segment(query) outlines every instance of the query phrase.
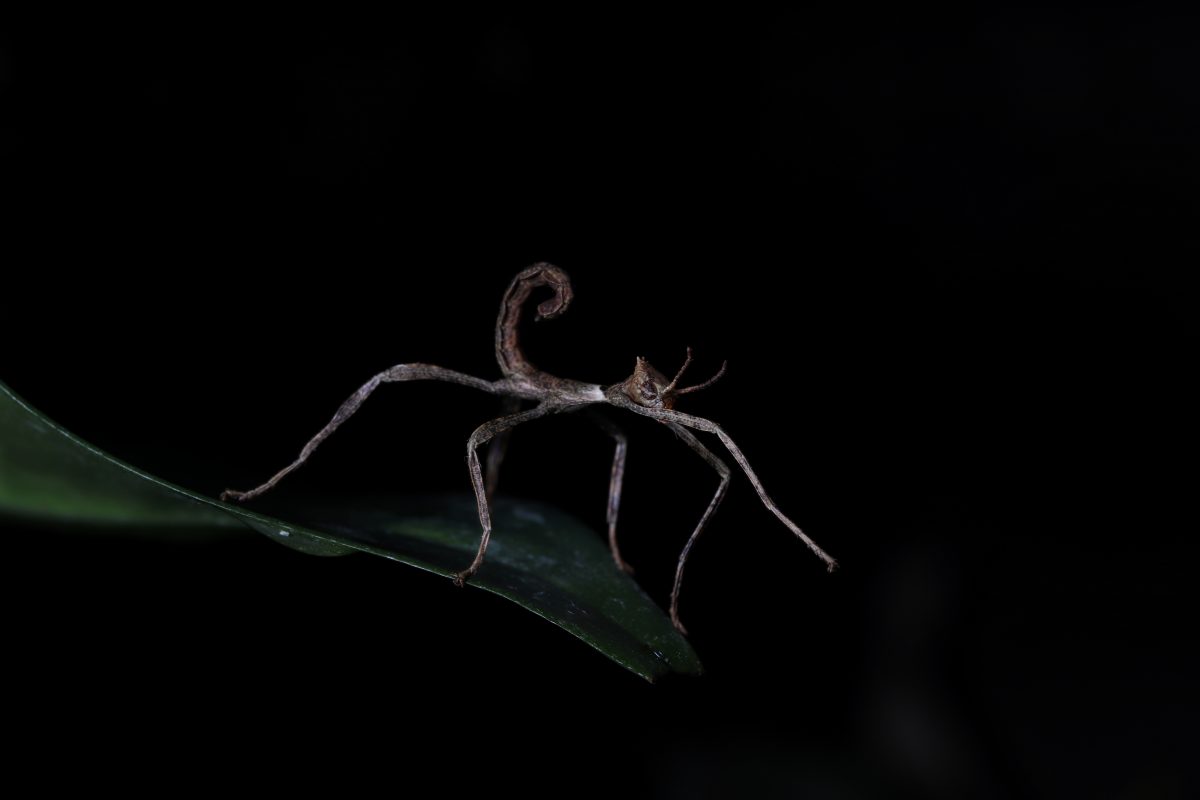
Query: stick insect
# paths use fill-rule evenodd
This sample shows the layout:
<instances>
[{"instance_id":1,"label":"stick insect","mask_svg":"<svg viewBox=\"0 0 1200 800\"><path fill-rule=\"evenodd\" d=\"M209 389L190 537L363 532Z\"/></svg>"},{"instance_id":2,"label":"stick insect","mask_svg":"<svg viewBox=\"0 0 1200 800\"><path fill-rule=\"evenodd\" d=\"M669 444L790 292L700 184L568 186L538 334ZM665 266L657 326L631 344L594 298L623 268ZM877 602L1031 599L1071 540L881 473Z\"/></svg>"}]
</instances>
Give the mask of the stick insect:
<instances>
[{"instance_id":1,"label":"stick insect","mask_svg":"<svg viewBox=\"0 0 1200 800\"><path fill-rule=\"evenodd\" d=\"M503 397L506 414L478 427L468 439L467 456L482 532L478 550L471 564L455 576L454 583L461 587L481 568L492 532L490 505L511 430L520 425L547 416L607 404L656 420L666 426L718 473L718 488L679 555L670 602L670 618L677 629L686 635L678 609L685 564L694 544L726 494L732 470L691 431L714 433L747 477L765 506L833 571L837 563L779 509L767 493L741 450L719 425L707 419L673 410L678 397L710 387L725 373L726 364L709 380L682 389L679 385L693 358L690 347L682 366L670 381L643 358L637 358L633 374L627 380L606 387L560 378L538 369L525 358L518 341L518 325L523 308L535 288L549 287L554 295L537 306L536 319L554 319L566 311L574 295L566 272L545 262L526 268L513 279L502 300L495 330L495 353L504 378L493 382L430 364L400 364L375 375L344 402L331 421L304 446L298 458L257 488L244 492L225 490L221 500L244 502L262 495L307 461L318 446L359 409L363 402L383 383L423 380L442 381L466 386ZM592 419L615 441L607 510L608 540L613 559L621 570L633 572L619 552L616 531L628 441L624 431L606 418L596 416ZM489 442L485 475L477 450ZM521 411L527 401L536 405Z\"/></svg>"}]
</instances>

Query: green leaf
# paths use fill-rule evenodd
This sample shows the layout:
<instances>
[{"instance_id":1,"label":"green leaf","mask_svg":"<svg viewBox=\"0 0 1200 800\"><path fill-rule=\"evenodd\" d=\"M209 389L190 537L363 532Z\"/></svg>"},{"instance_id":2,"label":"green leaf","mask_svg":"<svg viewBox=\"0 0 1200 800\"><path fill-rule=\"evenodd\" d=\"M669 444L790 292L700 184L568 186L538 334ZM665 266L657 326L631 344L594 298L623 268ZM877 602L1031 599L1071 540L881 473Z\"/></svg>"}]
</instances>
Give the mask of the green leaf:
<instances>
[{"instance_id":1,"label":"green leaf","mask_svg":"<svg viewBox=\"0 0 1200 800\"><path fill-rule=\"evenodd\" d=\"M57 426L0 383L0 514L65 524L78 523L131 532L216 532L249 527L282 544L312 554L335 555L364 551L449 577L469 564L478 545L480 530L472 496L444 496L336 508L315 506L287 512L288 520L273 518L178 487L122 462ZM500 499L494 505L494 531L484 566L468 585L501 595L570 632L626 668L651 681L670 672L699 674L702 668L693 650L649 597L629 577L617 569L602 538L570 516L546 506L530 502Z\"/></svg>"}]
</instances>

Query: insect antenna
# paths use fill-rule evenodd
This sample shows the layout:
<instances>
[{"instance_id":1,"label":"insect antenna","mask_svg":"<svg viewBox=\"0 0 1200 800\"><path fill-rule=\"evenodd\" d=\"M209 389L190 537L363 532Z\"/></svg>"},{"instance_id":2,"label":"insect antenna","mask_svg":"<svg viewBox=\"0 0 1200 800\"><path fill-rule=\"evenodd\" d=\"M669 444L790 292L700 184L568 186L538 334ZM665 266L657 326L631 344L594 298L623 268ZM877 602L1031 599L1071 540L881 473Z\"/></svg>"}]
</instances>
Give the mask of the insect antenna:
<instances>
[{"instance_id":1,"label":"insect antenna","mask_svg":"<svg viewBox=\"0 0 1200 800\"><path fill-rule=\"evenodd\" d=\"M727 361L725 361L718 372L714 376L703 383L672 392L676 395L683 395L707 388L715 383L725 374L727 367Z\"/></svg>"},{"instance_id":2,"label":"insect antenna","mask_svg":"<svg viewBox=\"0 0 1200 800\"><path fill-rule=\"evenodd\" d=\"M687 348L685 361L676 374L668 386L663 390L664 394L674 392L676 386L693 360L693 351L691 347Z\"/></svg>"}]
</instances>

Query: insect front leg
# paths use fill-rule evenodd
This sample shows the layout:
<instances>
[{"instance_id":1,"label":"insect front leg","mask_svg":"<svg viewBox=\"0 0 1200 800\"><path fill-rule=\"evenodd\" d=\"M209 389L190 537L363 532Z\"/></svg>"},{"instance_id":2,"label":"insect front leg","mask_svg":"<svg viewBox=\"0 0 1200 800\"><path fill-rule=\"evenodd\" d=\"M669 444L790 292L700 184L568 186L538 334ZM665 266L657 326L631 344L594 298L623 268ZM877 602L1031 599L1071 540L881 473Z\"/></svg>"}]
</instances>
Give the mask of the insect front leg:
<instances>
[{"instance_id":1,"label":"insect front leg","mask_svg":"<svg viewBox=\"0 0 1200 800\"><path fill-rule=\"evenodd\" d=\"M723 461L704 446L695 435L679 424L673 423L666 423L673 432L716 470L720 478L718 487L710 503L684 547L680 555L671 596L670 617L677 630L686 635L687 631L680 620L678 610L679 599L685 565L692 548L710 518L722 501L730 482L731 470Z\"/></svg>"},{"instance_id":2,"label":"insect front leg","mask_svg":"<svg viewBox=\"0 0 1200 800\"><path fill-rule=\"evenodd\" d=\"M831 572L837 568L837 562L821 548L794 522L783 513L769 495L744 454L728 434L718 425L710 420L671 410L655 409L648 413L646 409L637 412L668 422L711 433L717 436L751 483L764 506L803 542L826 564L827 569Z\"/></svg>"}]
</instances>

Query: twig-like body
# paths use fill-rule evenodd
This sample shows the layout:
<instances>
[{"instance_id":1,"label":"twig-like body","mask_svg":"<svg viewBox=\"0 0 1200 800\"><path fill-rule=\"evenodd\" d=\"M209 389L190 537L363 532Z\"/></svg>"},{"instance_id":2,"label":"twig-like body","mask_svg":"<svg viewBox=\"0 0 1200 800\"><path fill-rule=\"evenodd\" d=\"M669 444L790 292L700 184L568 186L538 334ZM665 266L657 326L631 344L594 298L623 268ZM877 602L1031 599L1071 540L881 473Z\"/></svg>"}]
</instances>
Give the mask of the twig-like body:
<instances>
[{"instance_id":1,"label":"twig-like body","mask_svg":"<svg viewBox=\"0 0 1200 800\"><path fill-rule=\"evenodd\" d=\"M677 613L683 574L692 547L725 495L731 476L730 468L701 442L690 430L714 433L745 474L765 506L833 570L837 563L776 506L736 443L714 422L673 410L678 397L710 386L725 373L725 364L714 377L696 386L677 388L693 357L690 348L683 365L671 381L640 357L630 378L607 387L560 378L538 369L526 359L519 345L518 329L522 311L532 292L541 287L551 288L554 296L538 304L536 319L552 319L565 312L574 296L566 273L551 264L538 263L522 271L512 281L502 301L495 334L496 357L504 378L491 382L437 366L421 364L400 364L373 377L341 405L332 420L305 445L298 458L263 484L247 492L224 491L221 500L247 501L264 493L305 462L321 442L330 436L383 383L416 380L436 380L467 386L504 397L505 415L480 426L469 438L467 452L469 471L477 502L482 534L476 557L453 581L461 587L483 564L492 529L490 507L509 435L516 426L549 415L609 404L656 420L666 425L718 473L720 480L715 494L680 554L671 596L670 615L675 628L686 633ZM609 496L607 519L610 548L617 567L632 572L617 547L616 529L628 439L614 423L597 415L596 421L616 442ZM478 447L490 442L485 473L478 456ZM536 404L522 412L524 402Z\"/></svg>"}]
</instances>

